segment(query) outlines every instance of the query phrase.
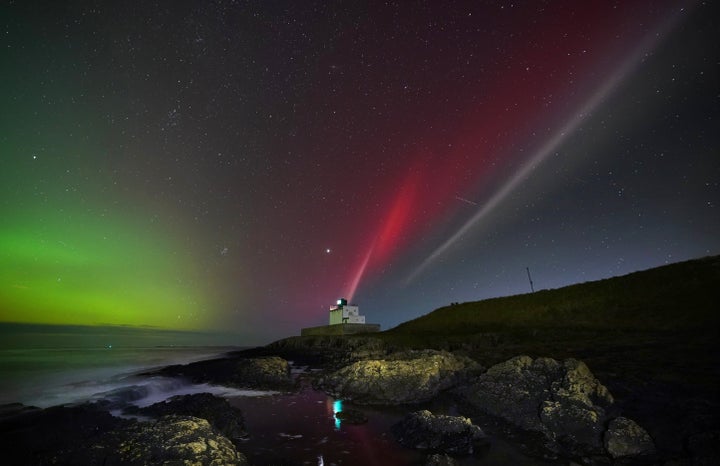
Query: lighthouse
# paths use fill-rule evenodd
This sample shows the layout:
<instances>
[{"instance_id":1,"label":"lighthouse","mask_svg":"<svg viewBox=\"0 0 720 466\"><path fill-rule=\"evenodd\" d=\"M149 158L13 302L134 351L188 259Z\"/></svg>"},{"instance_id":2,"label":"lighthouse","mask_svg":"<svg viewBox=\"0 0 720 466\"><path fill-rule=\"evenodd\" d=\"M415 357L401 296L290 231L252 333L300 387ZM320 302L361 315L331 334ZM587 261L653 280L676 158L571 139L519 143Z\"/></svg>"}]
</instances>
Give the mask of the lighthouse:
<instances>
[{"instance_id":1,"label":"lighthouse","mask_svg":"<svg viewBox=\"0 0 720 466\"><path fill-rule=\"evenodd\" d=\"M380 332L380 324L370 324L366 323L365 316L361 315L357 304L348 304L347 298L339 298L334 305L329 308L329 324L324 326L305 328L301 330L301 336L318 335L340 335Z\"/></svg>"},{"instance_id":2,"label":"lighthouse","mask_svg":"<svg viewBox=\"0 0 720 466\"><path fill-rule=\"evenodd\" d=\"M359 314L359 306L355 305L348 305L346 298L339 298L335 306L330 307L329 318L329 325L349 323L365 324L365 317Z\"/></svg>"}]
</instances>

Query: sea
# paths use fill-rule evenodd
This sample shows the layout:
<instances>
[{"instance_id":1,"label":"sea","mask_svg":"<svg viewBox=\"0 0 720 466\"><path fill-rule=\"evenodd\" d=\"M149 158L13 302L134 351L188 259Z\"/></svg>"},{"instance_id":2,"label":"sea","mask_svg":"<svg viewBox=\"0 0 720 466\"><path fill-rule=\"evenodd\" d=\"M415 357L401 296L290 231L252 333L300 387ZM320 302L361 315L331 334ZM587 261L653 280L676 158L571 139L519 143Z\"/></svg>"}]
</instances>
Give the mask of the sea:
<instances>
[{"instance_id":1,"label":"sea","mask_svg":"<svg viewBox=\"0 0 720 466\"><path fill-rule=\"evenodd\" d=\"M155 368L213 358L243 347L234 345L213 345L212 335L193 333L119 327L96 327L19 324L0 324L0 404L19 403L43 408L56 405L78 403L98 398L130 386L147 393L147 399L134 401L150 404L155 399L171 396L183 390L201 389L205 387L180 387L177 381L161 377L151 378L138 375Z\"/></svg>"},{"instance_id":2,"label":"sea","mask_svg":"<svg viewBox=\"0 0 720 466\"><path fill-rule=\"evenodd\" d=\"M425 453L400 446L391 433L391 426L401 420L408 411L419 407L387 407L353 406L351 402L333 398L305 383L298 392L290 393L239 389L209 384L194 384L167 377L142 375L155 368L213 358L243 348L239 345L216 345L208 343L229 341L204 335L192 335L131 329L96 329L64 327L23 326L0 324L0 412L9 405L17 403L44 408L50 406L102 401L118 406L128 405L146 406L176 395L208 392L224 398L242 411L246 430L251 434L238 447L254 465L316 465L320 466L415 465L424 463ZM475 455L458 458L456 463L464 466L513 464L520 465L546 465L559 463L531 457L499 438L494 438L491 447ZM341 422L334 415L346 408L361 410L369 420L366 424L352 425ZM457 414L453 405L425 406L436 413ZM311 368L292 366L293 373L302 380ZM118 408L111 414L123 416L122 409Z\"/></svg>"}]
</instances>

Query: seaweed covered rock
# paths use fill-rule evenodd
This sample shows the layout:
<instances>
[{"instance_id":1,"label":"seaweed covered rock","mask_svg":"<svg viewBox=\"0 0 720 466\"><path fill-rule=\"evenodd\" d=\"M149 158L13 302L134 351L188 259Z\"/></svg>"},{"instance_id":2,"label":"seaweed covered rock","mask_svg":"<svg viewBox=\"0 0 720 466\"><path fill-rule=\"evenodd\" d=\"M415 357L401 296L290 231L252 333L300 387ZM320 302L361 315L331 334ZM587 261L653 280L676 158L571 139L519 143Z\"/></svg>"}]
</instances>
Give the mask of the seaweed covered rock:
<instances>
[{"instance_id":1,"label":"seaweed covered rock","mask_svg":"<svg viewBox=\"0 0 720 466\"><path fill-rule=\"evenodd\" d=\"M174 414L191 416L206 419L218 432L234 441L247 437L247 433L244 428L244 422L242 414L238 408L234 407L223 398L217 397L209 393L201 393L188 395L179 395L143 408L129 407L123 411L127 414L138 414L147 416L158 417Z\"/></svg>"},{"instance_id":2,"label":"seaweed covered rock","mask_svg":"<svg viewBox=\"0 0 720 466\"><path fill-rule=\"evenodd\" d=\"M108 434L99 442L91 445L83 451L84 457L80 458L78 464L129 465L154 465L169 464L202 465L248 465L245 456L237 451L234 446L228 439L214 431L207 420L189 416L170 415L162 417L155 422L137 422L125 428L114 431Z\"/></svg>"},{"instance_id":3,"label":"seaweed covered rock","mask_svg":"<svg viewBox=\"0 0 720 466\"><path fill-rule=\"evenodd\" d=\"M278 390L292 389L295 385L290 372L290 366L286 360L276 356L255 358L226 358L201 361L185 365L175 365L164 368L158 373L167 376L184 377L195 383L210 383L242 388Z\"/></svg>"},{"instance_id":4,"label":"seaweed covered rock","mask_svg":"<svg viewBox=\"0 0 720 466\"><path fill-rule=\"evenodd\" d=\"M486 436L480 428L472 423L470 419L464 417L441 415L434 415L429 411L424 410L411 413L391 428L399 443L406 447L431 451L437 453L443 453L457 455L466 455L473 454L477 446L486 442Z\"/></svg>"},{"instance_id":5,"label":"seaweed covered rock","mask_svg":"<svg viewBox=\"0 0 720 466\"><path fill-rule=\"evenodd\" d=\"M246 459L227 438L217 433L205 419L187 416L163 416L158 421L146 422L117 418L92 403L73 407L53 407L42 410L33 410L0 422L0 446L3 450L2 465L52 464L93 465L144 465L167 464L207 465L246 465Z\"/></svg>"},{"instance_id":6,"label":"seaweed covered rock","mask_svg":"<svg viewBox=\"0 0 720 466\"><path fill-rule=\"evenodd\" d=\"M481 372L481 367L473 360L442 351L425 350L397 353L385 359L374 359L358 361L319 379L316 386L337 398L352 400L357 403L366 404L393 404L416 403L430 400L440 392L450 388L467 378L469 374L475 374Z\"/></svg>"},{"instance_id":7,"label":"seaweed covered rock","mask_svg":"<svg viewBox=\"0 0 720 466\"><path fill-rule=\"evenodd\" d=\"M582 361L568 359L562 362L549 358L531 358L527 356L518 356L490 368L473 383L456 391L463 401L474 408L501 418L523 429L542 432L560 448L571 453L604 453L603 434L608 417L605 410L613 404L613 398L605 386L598 381Z\"/></svg>"}]
</instances>

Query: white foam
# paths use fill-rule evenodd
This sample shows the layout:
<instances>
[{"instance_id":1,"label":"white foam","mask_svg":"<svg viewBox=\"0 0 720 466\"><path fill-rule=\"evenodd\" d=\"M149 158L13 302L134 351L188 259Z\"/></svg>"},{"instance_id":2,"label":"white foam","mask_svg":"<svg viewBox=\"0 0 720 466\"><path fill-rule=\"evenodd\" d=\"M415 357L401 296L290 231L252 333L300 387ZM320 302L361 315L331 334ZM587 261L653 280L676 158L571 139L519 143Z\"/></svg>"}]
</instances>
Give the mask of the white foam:
<instances>
[{"instance_id":1,"label":"white foam","mask_svg":"<svg viewBox=\"0 0 720 466\"><path fill-rule=\"evenodd\" d=\"M203 393L210 393L216 396L225 398L238 397L250 397L269 396L278 394L280 392L272 391L250 390L207 384L194 384L190 385L186 385L167 391L150 393L146 398L144 398L130 403L140 407L144 407L158 402L165 401L173 396Z\"/></svg>"}]
</instances>

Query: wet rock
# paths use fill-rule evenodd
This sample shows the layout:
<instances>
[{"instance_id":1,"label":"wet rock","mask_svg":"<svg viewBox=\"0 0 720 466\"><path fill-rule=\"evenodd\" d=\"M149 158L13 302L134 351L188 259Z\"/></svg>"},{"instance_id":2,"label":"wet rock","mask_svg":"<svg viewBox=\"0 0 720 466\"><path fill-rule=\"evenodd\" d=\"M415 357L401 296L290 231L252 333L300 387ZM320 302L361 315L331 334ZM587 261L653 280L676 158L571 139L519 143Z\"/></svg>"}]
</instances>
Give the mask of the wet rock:
<instances>
[{"instance_id":1,"label":"wet rock","mask_svg":"<svg viewBox=\"0 0 720 466\"><path fill-rule=\"evenodd\" d=\"M210 383L240 388L256 389L285 390L294 388L295 384L291 376L289 364L286 360L276 356L255 358L227 358L201 361L185 365L176 365L167 367L157 372L162 375L187 378L195 383Z\"/></svg>"},{"instance_id":2,"label":"wet rock","mask_svg":"<svg viewBox=\"0 0 720 466\"><path fill-rule=\"evenodd\" d=\"M542 432L560 448L574 454L600 453L604 451L602 434L607 420L606 409L613 404L613 398L605 386L598 381L583 362L570 358L562 362L547 358L533 359L527 356L519 356L491 367L472 384L456 391L462 400L474 408L501 418L523 429Z\"/></svg>"},{"instance_id":3,"label":"wet rock","mask_svg":"<svg viewBox=\"0 0 720 466\"><path fill-rule=\"evenodd\" d=\"M451 457L445 454L432 454L427 457L425 464L425 466L456 466L457 462Z\"/></svg>"},{"instance_id":4,"label":"wet rock","mask_svg":"<svg viewBox=\"0 0 720 466\"><path fill-rule=\"evenodd\" d=\"M655 446L653 441L649 435L645 430L632 420L623 417L619 417L609 422L607 430L604 434L604 444L608 453L614 458L633 456L646 455L655 453Z\"/></svg>"},{"instance_id":5,"label":"wet rock","mask_svg":"<svg viewBox=\"0 0 720 466\"><path fill-rule=\"evenodd\" d=\"M37 407L25 405L21 403L10 403L6 404L0 405L0 422L6 421L15 417L21 416L33 411L38 411L41 409Z\"/></svg>"},{"instance_id":6,"label":"wet rock","mask_svg":"<svg viewBox=\"0 0 720 466\"><path fill-rule=\"evenodd\" d=\"M346 408L339 412L335 413L335 417L340 420L344 423L356 425L367 423L368 419L362 411L355 409L350 408Z\"/></svg>"},{"instance_id":7,"label":"wet rock","mask_svg":"<svg viewBox=\"0 0 720 466\"><path fill-rule=\"evenodd\" d=\"M463 417L440 415L433 415L430 411L422 410L408 415L401 421L393 426L392 431L400 444L406 447L456 455L471 455L480 444L486 442L486 436L478 426L473 425L470 419Z\"/></svg>"},{"instance_id":8,"label":"wet rock","mask_svg":"<svg viewBox=\"0 0 720 466\"><path fill-rule=\"evenodd\" d=\"M83 457L76 457L77 464L132 465L159 465L163 464L204 465L248 465L245 455L238 452L230 441L213 430L207 420L189 416L163 416L157 422L137 422L125 428L111 432L98 442L90 445L83 451Z\"/></svg>"},{"instance_id":9,"label":"wet rock","mask_svg":"<svg viewBox=\"0 0 720 466\"><path fill-rule=\"evenodd\" d=\"M295 336L276 341L262 348L242 351L242 354L250 354L277 355L293 362L297 365L304 365L319 368L335 370L361 359L380 359L385 357L390 350L384 341L376 337L353 335L329 335L325 336Z\"/></svg>"},{"instance_id":10,"label":"wet rock","mask_svg":"<svg viewBox=\"0 0 720 466\"><path fill-rule=\"evenodd\" d=\"M0 447L3 465L56 464L83 464L83 462L71 460L80 446L91 444L107 432L127 423L92 404L85 404L72 407L57 406L41 410L36 408L32 409L19 408L14 410L0 422Z\"/></svg>"},{"instance_id":11,"label":"wet rock","mask_svg":"<svg viewBox=\"0 0 720 466\"><path fill-rule=\"evenodd\" d=\"M146 383L119 387L108 391L96 394L94 404L106 410L119 410L128 407L131 403L153 395L158 392L170 392L181 388L185 386L187 382L175 378L165 377L153 377Z\"/></svg>"},{"instance_id":12,"label":"wet rock","mask_svg":"<svg viewBox=\"0 0 720 466\"><path fill-rule=\"evenodd\" d=\"M317 380L316 386L335 397L365 404L397 404L422 402L432 399L440 392L452 387L472 374L479 373L482 368L474 361L466 357L455 356L451 353L440 351L427 350L397 353L386 359L377 359L358 361Z\"/></svg>"},{"instance_id":13,"label":"wet rock","mask_svg":"<svg viewBox=\"0 0 720 466\"><path fill-rule=\"evenodd\" d=\"M226 400L208 393L184 395L175 396L164 401L143 408L129 407L123 411L127 414L137 414L146 416L159 417L172 414L191 416L206 419L218 432L234 441L247 437L247 433L244 428L244 422L242 414L238 408L234 407Z\"/></svg>"},{"instance_id":14,"label":"wet rock","mask_svg":"<svg viewBox=\"0 0 720 466\"><path fill-rule=\"evenodd\" d=\"M571 449L577 445L584 445L591 446L593 450L600 451L600 442L603 434L605 418L604 411L594 406L588 406L573 400L566 400L562 401L545 401L541 402L540 417L544 429L551 438L567 446Z\"/></svg>"},{"instance_id":15,"label":"wet rock","mask_svg":"<svg viewBox=\"0 0 720 466\"><path fill-rule=\"evenodd\" d=\"M279 389L292 387L294 383L291 376L290 367L288 361L276 356L237 361L234 366L233 379L239 383L246 383L250 380L256 386L260 387L275 388Z\"/></svg>"}]
</instances>

